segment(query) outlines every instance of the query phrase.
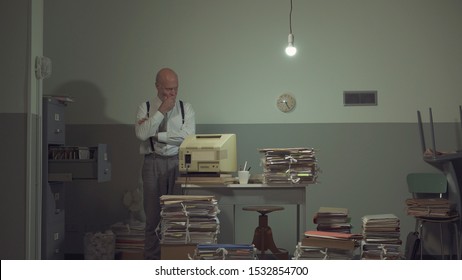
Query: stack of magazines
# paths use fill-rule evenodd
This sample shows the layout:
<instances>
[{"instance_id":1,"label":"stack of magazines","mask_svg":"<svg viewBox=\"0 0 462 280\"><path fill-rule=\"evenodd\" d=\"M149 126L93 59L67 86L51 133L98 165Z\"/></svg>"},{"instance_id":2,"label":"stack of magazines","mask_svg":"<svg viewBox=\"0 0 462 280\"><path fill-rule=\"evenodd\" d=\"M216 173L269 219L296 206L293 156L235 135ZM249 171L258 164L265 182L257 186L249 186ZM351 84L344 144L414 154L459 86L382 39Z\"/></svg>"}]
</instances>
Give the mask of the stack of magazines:
<instances>
[{"instance_id":1,"label":"stack of magazines","mask_svg":"<svg viewBox=\"0 0 462 280\"><path fill-rule=\"evenodd\" d=\"M263 178L263 182L267 184L309 184L316 183L318 170L318 166L314 149L310 148L265 148L258 151L262 154Z\"/></svg>"},{"instance_id":2,"label":"stack of magazines","mask_svg":"<svg viewBox=\"0 0 462 280\"><path fill-rule=\"evenodd\" d=\"M297 244L294 254L294 259L331 259L340 260L353 259L355 255L355 250L359 247L359 243L362 238L362 234L357 234L338 232L319 231L309 230L304 232L304 238Z\"/></svg>"},{"instance_id":3,"label":"stack of magazines","mask_svg":"<svg viewBox=\"0 0 462 280\"><path fill-rule=\"evenodd\" d=\"M141 255L144 251L145 231L145 223L137 221L133 221L129 223L124 223L120 222L116 223L111 226L111 230L115 233L116 237L115 244L115 253L136 253Z\"/></svg>"},{"instance_id":4,"label":"stack of magazines","mask_svg":"<svg viewBox=\"0 0 462 280\"><path fill-rule=\"evenodd\" d=\"M400 249L402 242L400 239L400 220L393 214L377 214L375 215L367 215L362 217L363 227L363 240L361 246L362 251L361 256L362 259L383 259L394 260L401 259Z\"/></svg>"},{"instance_id":5,"label":"stack of magazines","mask_svg":"<svg viewBox=\"0 0 462 280\"><path fill-rule=\"evenodd\" d=\"M217 216L220 211L217 204L217 200L212 196L175 195L165 195L160 197L161 209L160 239L162 244L186 244L190 243L197 244L202 243L207 244L212 243L216 243L219 230L219 220Z\"/></svg>"}]
</instances>

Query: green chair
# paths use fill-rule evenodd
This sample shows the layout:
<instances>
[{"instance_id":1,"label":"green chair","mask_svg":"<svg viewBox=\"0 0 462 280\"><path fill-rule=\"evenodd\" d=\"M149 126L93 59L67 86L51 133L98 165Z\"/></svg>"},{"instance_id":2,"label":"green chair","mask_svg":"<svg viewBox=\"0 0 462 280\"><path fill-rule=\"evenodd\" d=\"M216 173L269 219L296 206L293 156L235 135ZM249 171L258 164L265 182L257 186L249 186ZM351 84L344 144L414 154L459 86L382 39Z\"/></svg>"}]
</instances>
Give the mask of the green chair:
<instances>
[{"instance_id":1,"label":"green chair","mask_svg":"<svg viewBox=\"0 0 462 280\"><path fill-rule=\"evenodd\" d=\"M443 174L437 173L411 173L407 175L407 183L409 192L412 194L413 198L445 198L447 195L447 179ZM440 239L441 257L444 258L443 233L443 225L453 226L456 245L456 251L457 259L461 258L460 254L459 235L459 230L460 218L457 212L453 211L449 215L441 217L435 217L424 214L415 216L416 222L416 231L418 231L421 240L420 247L420 258L422 259L424 244L423 245L424 223L434 224L438 224L440 229ZM453 248L453 244L451 243L451 248ZM452 256L452 251L449 255Z\"/></svg>"}]
</instances>

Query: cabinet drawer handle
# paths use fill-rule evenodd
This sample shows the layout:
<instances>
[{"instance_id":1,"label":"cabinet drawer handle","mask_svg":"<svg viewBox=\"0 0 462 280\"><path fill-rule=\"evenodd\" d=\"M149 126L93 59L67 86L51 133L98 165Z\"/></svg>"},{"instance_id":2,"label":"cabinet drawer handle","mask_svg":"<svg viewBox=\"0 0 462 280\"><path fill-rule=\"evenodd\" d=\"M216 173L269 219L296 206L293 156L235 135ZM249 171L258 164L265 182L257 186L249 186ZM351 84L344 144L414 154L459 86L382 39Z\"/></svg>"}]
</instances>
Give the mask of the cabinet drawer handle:
<instances>
[{"instance_id":1,"label":"cabinet drawer handle","mask_svg":"<svg viewBox=\"0 0 462 280\"><path fill-rule=\"evenodd\" d=\"M107 167L105 170L104 168L104 174L108 174L109 170Z\"/></svg>"},{"instance_id":2,"label":"cabinet drawer handle","mask_svg":"<svg viewBox=\"0 0 462 280\"><path fill-rule=\"evenodd\" d=\"M62 133L62 129L61 131L59 128L55 130L56 135L57 134Z\"/></svg>"}]
</instances>

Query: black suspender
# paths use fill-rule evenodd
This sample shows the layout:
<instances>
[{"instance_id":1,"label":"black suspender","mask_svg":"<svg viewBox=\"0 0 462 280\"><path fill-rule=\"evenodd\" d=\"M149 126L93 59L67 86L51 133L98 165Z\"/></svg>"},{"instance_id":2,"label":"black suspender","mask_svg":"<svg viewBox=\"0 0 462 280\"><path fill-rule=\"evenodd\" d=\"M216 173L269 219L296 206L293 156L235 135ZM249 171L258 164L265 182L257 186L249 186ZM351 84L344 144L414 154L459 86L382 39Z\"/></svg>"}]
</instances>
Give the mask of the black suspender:
<instances>
[{"instance_id":1,"label":"black suspender","mask_svg":"<svg viewBox=\"0 0 462 280\"><path fill-rule=\"evenodd\" d=\"M180 101L180 106L182 117L182 124L184 124L184 116L185 118L184 110L184 106L182 101L180 99L179 103Z\"/></svg>"},{"instance_id":2,"label":"black suspender","mask_svg":"<svg viewBox=\"0 0 462 280\"><path fill-rule=\"evenodd\" d=\"M185 120L184 106L182 100L180 100L180 106L182 118L182 124L184 124ZM147 111L147 116L149 117L150 106L150 102L148 101L146 101ZM150 137L150 141L152 152L154 152L154 145L152 139L152 137Z\"/></svg>"},{"instance_id":3,"label":"black suspender","mask_svg":"<svg viewBox=\"0 0 462 280\"><path fill-rule=\"evenodd\" d=\"M148 101L146 101L147 111L147 116L149 117L150 106L150 102ZM149 138L152 151L153 153L154 151L154 146L153 141L151 136L150 138Z\"/></svg>"}]
</instances>

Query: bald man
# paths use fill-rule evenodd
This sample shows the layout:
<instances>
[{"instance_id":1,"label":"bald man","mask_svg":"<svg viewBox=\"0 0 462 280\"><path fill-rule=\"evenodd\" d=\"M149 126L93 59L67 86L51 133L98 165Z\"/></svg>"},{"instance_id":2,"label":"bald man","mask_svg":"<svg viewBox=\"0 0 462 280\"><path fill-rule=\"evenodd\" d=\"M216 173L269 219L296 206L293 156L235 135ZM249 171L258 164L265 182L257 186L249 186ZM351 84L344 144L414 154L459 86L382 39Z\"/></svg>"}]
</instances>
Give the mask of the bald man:
<instances>
[{"instance_id":1,"label":"bald man","mask_svg":"<svg viewBox=\"0 0 462 280\"><path fill-rule=\"evenodd\" d=\"M141 140L140 149L140 154L144 156L142 171L144 207L146 218L145 241L145 248L144 255L145 259L160 259L160 242L158 234L160 227L160 196L181 193L179 186L175 186L175 181L179 175L178 160L179 147L187 135L195 134L195 113L191 105L177 99L178 89L178 76L171 68L163 68L157 72L155 86L158 92L153 98L141 104L138 109L135 126L136 137Z\"/></svg>"}]
</instances>

